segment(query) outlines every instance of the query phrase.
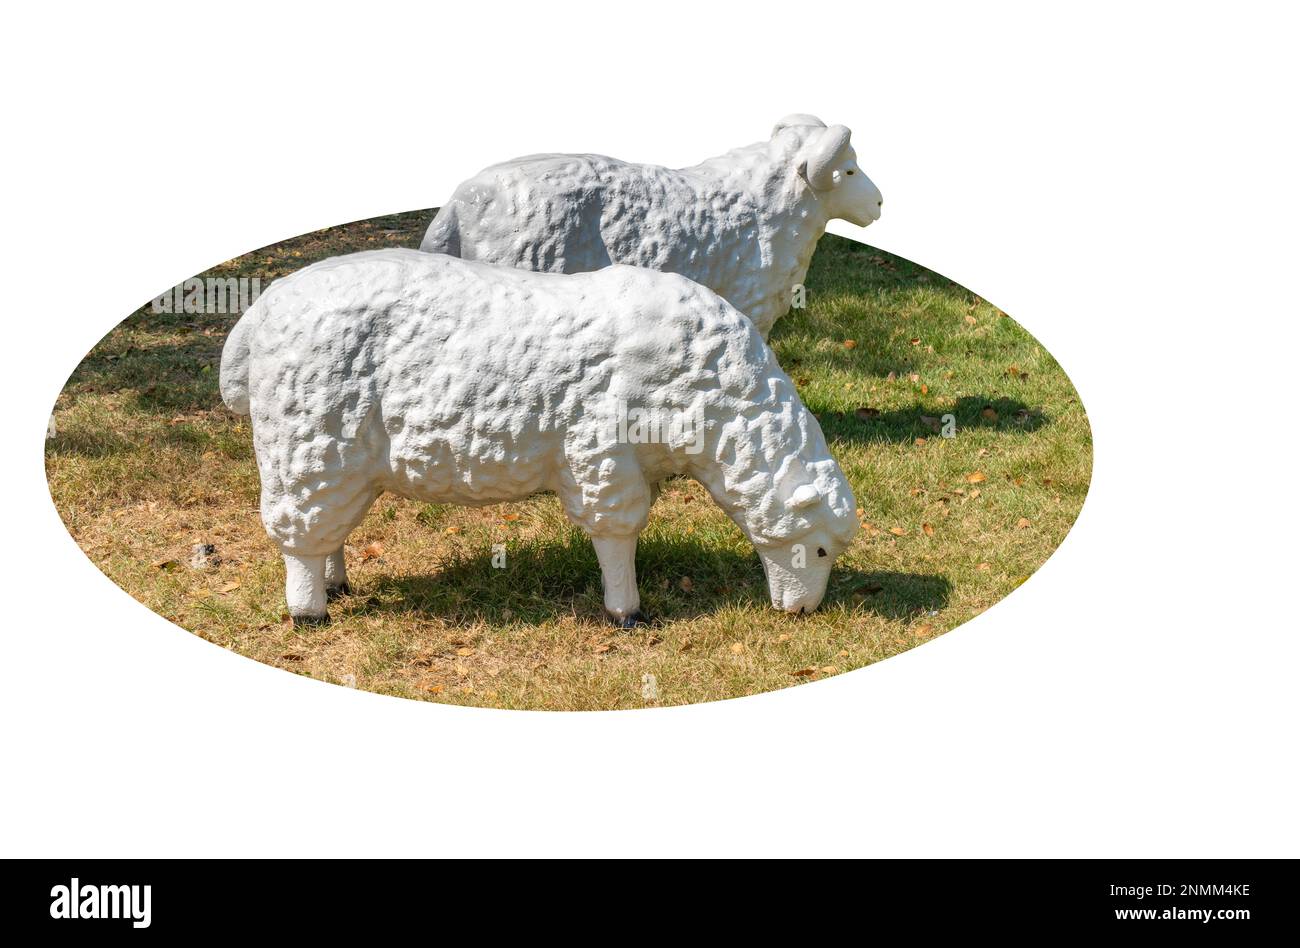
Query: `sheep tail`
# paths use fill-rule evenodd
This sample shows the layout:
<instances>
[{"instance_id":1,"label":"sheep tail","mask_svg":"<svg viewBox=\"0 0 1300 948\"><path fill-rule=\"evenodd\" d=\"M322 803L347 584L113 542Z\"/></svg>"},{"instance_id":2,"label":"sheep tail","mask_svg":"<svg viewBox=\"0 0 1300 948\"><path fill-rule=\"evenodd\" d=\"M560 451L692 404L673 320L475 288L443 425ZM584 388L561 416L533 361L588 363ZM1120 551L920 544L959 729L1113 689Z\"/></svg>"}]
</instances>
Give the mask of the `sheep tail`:
<instances>
[{"instance_id":1,"label":"sheep tail","mask_svg":"<svg viewBox=\"0 0 1300 948\"><path fill-rule=\"evenodd\" d=\"M451 202L440 209L427 230L420 247L423 252L446 254L459 257L461 253L459 226L455 203Z\"/></svg>"},{"instance_id":2,"label":"sheep tail","mask_svg":"<svg viewBox=\"0 0 1300 948\"><path fill-rule=\"evenodd\" d=\"M228 408L238 414L250 414L249 394L250 336L261 316L262 305L259 298L248 308L231 331L223 348L220 367L219 383L222 399Z\"/></svg>"}]
</instances>

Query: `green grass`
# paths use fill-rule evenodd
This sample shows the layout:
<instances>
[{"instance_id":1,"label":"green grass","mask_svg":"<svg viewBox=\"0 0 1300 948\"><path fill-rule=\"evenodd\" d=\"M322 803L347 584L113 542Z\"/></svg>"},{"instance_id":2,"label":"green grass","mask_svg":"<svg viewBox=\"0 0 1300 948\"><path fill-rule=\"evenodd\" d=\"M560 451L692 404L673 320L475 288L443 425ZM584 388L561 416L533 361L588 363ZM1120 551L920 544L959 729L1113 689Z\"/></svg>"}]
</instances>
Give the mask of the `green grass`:
<instances>
[{"instance_id":1,"label":"green grass","mask_svg":"<svg viewBox=\"0 0 1300 948\"><path fill-rule=\"evenodd\" d=\"M552 495L484 510L418 503L384 495L347 548L354 594L334 604L329 626L295 629L283 616L282 565L257 517L258 482L248 422L222 407L217 388L220 348L235 316L155 314L145 305L100 341L73 374L55 406L57 435L47 442L47 472L54 501L76 541L106 574L145 605L213 643L302 675L411 698L509 708L597 709L679 704L739 696L812 681L888 658L963 623L1009 594L1058 547L1081 508L1091 473L1091 435L1079 397L1053 357L1006 314L937 274L866 245L827 235L820 244L808 280L807 306L778 323L771 344L823 428L858 497L865 532L838 562L822 609L809 617L789 618L768 607L761 566L749 543L693 481L669 481L640 542L638 568L644 607L659 623L625 635L604 624L599 573L590 543L565 521ZM244 255L201 276L275 278L325 256L384 246L416 246L431 212L417 211L331 228ZM214 543L220 563L204 570L189 565L195 543ZM506 544L507 569L492 568L492 545ZM934 431L946 414L955 416L955 438ZM653 675L658 698L647 698L646 675Z\"/></svg>"}]
</instances>

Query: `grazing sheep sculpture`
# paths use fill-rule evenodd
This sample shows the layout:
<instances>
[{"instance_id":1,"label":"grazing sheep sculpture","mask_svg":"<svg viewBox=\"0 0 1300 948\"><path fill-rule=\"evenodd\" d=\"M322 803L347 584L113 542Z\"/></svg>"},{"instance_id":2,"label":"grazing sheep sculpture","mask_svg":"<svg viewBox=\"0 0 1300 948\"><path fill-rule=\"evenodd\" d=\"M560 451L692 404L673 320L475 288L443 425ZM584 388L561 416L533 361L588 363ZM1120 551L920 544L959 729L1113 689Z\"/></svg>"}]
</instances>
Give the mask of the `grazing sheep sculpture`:
<instances>
[{"instance_id":1,"label":"grazing sheep sculpture","mask_svg":"<svg viewBox=\"0 0 1300 948\"><path fill-rule=\"evenodd\" d=\"M882 200L879 190L858 167L848 127L826 125L811 115L791 115L778 123L769 139L680 170L624 162L602 156L550 154L525 157L489 167L459 186L431 223L419 249L535 271L573 273L595 270L616 263L681 274L711 289L748 315L766 340L774 323L788 312L796 287L802 285L817 243L831 219L844 219L864 227L879 218Z\"/></svg>"},{"instance_id":2,"label":"grazing sheep sculpture","mask_svg":"<svg viewBox=\"0 0 1300 948\"><path fill-rule=\"evenodd\" d=\"M538 274L409 250L389 249L342 256L318 263L271 284L235 326L223 350L220 385L229 408L251 415L265 527L284 555L289 613L298 621L324 621L328 595L345 587L343 543L383 490L427 502L481 505L518 500L545 489L556 492L568 517L591 537L603 572L605 609L624 628L643 621L635 577L635 548L661 480L676 473L695 477L755 544L766 570L772 605L789 612L814 609L822 599L832 563L858 531L853 494L818 425L748 319L714 293L678 276L621 266L581 275Z\"/></svg>"}]
</instances>

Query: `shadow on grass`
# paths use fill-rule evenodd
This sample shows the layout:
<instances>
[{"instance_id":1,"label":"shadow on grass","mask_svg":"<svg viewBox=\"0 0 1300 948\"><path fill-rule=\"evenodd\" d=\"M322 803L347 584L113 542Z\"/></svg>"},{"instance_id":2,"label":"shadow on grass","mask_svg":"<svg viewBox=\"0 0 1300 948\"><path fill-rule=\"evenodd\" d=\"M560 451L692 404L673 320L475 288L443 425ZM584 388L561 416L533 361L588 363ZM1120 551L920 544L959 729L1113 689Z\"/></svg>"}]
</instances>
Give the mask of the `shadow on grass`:
<instances>
[{"instance_id":1,"label":"shadow on grass","mask_svg":"<svg viewBox=\"0 0 1300 948\"><path fill-rule=\"evenodd\" d=\"M954 436L959 437L962 432L979 429L1013 433L1020 432L1029 433L1047 425L1051 420L1046 414L1017 400L1005 397L976 396L961 397L953 408L937 409L918 402L908 408L877 411L865 405L863 413L816 410L815 399L809 399L809 407L817 417L829 442L872 443L894 442L911 443L915 438L941 436L947 414L952 414L954 423Z\"/></svg>"},{"instance_id":2,"label":"shadow on grass","mask_svg":"<svg viewBox=\"0 0 1300 948\"><path fill-rule=\"evenodd\" d=\"M56 438L46 440L45 454L47 462L66 455L87 458L104 458L127 453L139 448L138 444L105 427L92 430L78 428L70 431L60 431Z\"/></svg>"},{"instance_id":3,"label":"shadow on grass","mask_svg":"<svg viewBox=\"0 0 1300 948\"><path fill-rule=\"evenodd\" d=\"M131 313L93 347L67 380L58 407L69 408L83 395L135 392L137 409L162 415L219 407L218 379L220 354L227 335L239 318L239 313L155 313L150 302ZM194 279L258 278L263 290L275 279L328 257L386 246L417 247L425 228L437 209L423 209L338 225L294 237L251 251L195 275Z\"/></svg>"},{"instance_id":4,"label":"shadow on grass","mask_svg":"<svg viewBox=\"0 0 1300 948\"><path fill-rule=\"evenodd\" d=\"M603 623L601 574L589 540L571 535L568 539L538 546L507 547L505 568L495 568L491 551L456 558L438 572L412 575L385 574L358 586L356 594L336 604L339 616L384 613L422 613L458 624L523 622L536 625L568 615ZM643 537L636 558L643 610L660 622L691 620L730 608L770 609L765 578L757 555L680 538ZM838 566L833 570L823 606L844 604L889 619L902 619L946 606L952 584L941 575L888 572L869 572ZM682 577L689 577L689 589L683 588Z\"/></svg>"},{"instance_id":5,"label":"shadow on grass","mask_svg":"<svg viewBox=\"0 0 1300 948\"><path fill-rule=\"evenodd\" d=\"M129 405L133 409L169 418L178 413L218 408L221 403L218 384L220 356L226 333L238 317L230 316L190 317L194 320L206 320L221 328L221 334L205 335L195 329L199 322L182 324L170 317L161 317L144 332L167 336L183 333L180 338L156 341L147 346L122 345L115 340L100 343L87 355L70 376L60 397L59 408L72 408L83 396L128 393Z\"/></svg>"}]
</instances>

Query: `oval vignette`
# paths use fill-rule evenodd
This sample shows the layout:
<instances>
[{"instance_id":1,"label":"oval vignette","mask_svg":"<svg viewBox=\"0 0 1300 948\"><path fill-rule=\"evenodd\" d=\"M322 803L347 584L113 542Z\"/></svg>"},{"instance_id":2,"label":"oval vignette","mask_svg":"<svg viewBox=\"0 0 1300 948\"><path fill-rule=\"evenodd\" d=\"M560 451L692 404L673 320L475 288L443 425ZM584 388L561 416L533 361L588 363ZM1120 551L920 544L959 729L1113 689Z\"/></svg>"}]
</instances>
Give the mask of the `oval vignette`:
<instances>
[{"instance_id":1,"label":"oval vignette","mask_svg":"<svg viewBox=\"0 0 1300 948\"><path fill-rule=\"evenodd\" d=\"M604 623L599 570L589 541L566 523L552 494L478 510L381 496L346 548L351 593L332 604L328 626L293 627L284 612L282 561L261 526L249 420L224 408L217 387L221 347L240 310L273 280L325 257L380 247L417 247L434 210L425 209L344 224L285 240L219 264L145 304L102 338L74 370L56 402L45 446L51 496L72 537L96 566L137 601L198 636L261 662L321 680L405 698L510 709L581 710L644 708L726 699L809 683L877 662L936 638L1008 596L1060 546L1084 503L1092 471L1091 431L1080 398L1057 361L1007 314L935 272L865 244L828 234L820 242L798 304L774 329L770 343L853 485L864 530L837 563L820 610L795 619L768 606L761 564L747 540L692 480L666 481L638 547L637 564L644 607L660 621L628 635Z\"/></svg>"}]
</instances>

